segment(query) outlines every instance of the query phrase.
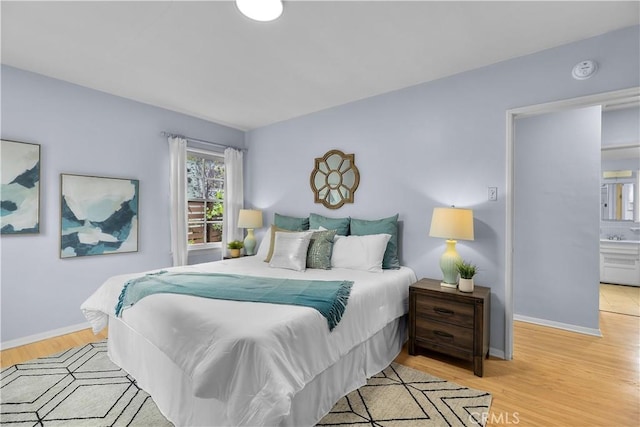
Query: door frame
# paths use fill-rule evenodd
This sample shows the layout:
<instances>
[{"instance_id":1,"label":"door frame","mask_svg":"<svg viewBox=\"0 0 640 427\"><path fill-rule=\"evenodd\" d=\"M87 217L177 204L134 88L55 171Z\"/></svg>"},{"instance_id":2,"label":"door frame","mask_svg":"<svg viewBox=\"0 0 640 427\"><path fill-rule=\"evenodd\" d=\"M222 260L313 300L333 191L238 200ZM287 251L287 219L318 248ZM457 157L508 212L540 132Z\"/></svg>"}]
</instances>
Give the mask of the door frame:
<instances>
[{"instance_id":1,"label":"door frame","mask_svg":"<svg viewBox=\"0 0 640 427\"><path fill-rule=\"evenodd\" d=\"M505 341L504 345L505 351L505 359L510 361L513 357L513 318L514 314L513 289L513 268L514 202L513 192L514 186L514 145L515 141L514 128L514 119L567 110L599 105L607 105L622 104L640 99L640 86L626 89L533 105L506 110L506 182L505 186L506 204L505 245Z\"/></svg>"}]
</instances>

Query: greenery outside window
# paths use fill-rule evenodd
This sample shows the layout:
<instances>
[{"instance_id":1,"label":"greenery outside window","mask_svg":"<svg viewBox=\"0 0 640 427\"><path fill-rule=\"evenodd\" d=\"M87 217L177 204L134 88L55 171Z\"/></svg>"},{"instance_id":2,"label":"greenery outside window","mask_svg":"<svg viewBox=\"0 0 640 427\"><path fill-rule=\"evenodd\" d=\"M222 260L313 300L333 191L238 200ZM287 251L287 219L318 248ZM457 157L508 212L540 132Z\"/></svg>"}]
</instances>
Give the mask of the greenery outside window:
<instances>
[{"instance_id":1,"label":"greenery outside window","mask_svg":"<svg viewBox=\"0 0 640 427\"><path fill-rule=\"evenodd\" d=\"M224 197L224 176L225 168L223 156L208 152L187 150L187 173L188 225L188 247L192 249L203 247L219 247L222 240Z\"/></svg>"}]
</instances>

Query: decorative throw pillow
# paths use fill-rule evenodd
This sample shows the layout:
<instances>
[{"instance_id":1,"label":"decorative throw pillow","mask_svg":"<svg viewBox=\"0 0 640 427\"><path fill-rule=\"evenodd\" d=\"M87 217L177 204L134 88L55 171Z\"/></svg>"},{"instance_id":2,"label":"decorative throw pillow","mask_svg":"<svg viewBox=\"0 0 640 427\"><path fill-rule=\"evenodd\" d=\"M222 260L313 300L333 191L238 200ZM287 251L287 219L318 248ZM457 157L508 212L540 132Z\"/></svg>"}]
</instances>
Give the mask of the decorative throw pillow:
<instances>
[{"instance_id":1,"label":"decorative throw pillow","mask_svg":"<svg viewBox=\"0 0 640 427\"><path fill-rule=\"evenodd\" d=\"M317 231L313 232L307 254L307 268L322 269L331 269L331 257L333 245L333 240L336 234L336 230L327 230L325 231Z\"/></svg>"},{"instance_id":2,"label":"decorative throw pillow","mask_svg":"<svg viewBox=\"0 0 640 427\"><path fill-rule=\"evenodd\" d=\"M330 218L322 216L317 214L311 213L309 219L309 228L315 230L322 226L328 230L337 230L337 235L341 235L345 236L349 234L349 227L350 219L349 217L343 218Z\"/></svg>"},{"instance_id":3,"label":"decorative throw pillow","mask_svg":"<svg viewBox=\"0 0 640 427\"><path fill-rule=\"evenodd\" d=\"M264 262L270 262L273 254L275 241L275 236L276 232L293 232L291 231L286 229L280 228L274 225L272 225L269 232L270 237L269 240L269 244Z\"/></svg>"},{"instance_id":4,"label":"decorative throw pillow","mask_svg":"<svg viewBox=\"0 0 640 427\"><path fill-rule=\"evenodd\" d=\"M311 236L314 232L275 232L275 241L273 253L269 265L271 267L289 269L303 272L306 268L307 253Z\"/></svg>"},{"instance_id":5,"label":"decorative throw pillow","mask_svg":"<svg viewBox=\"0 0 640 427\"><path fill-rule=\"evenodd\" d=\"M398 213L394 216L377 220L371 220L351 219L350 224L350 229L351 235L359 235L390 234L391 236L386 248L382 265L382 269L398 269L400 266L398 255Z\"/></svg>"},{"instance_id":6,"label":"decorative throw pillow","mask_svg":"<svg viewBox=\"0 0 640 427\"><path fill-rule=\"evenodd\" d=\"M272 225L263 235L256 252L256 256L261 259L265 260L268 255L270 248L272 251L271 240L272 242L271 229Z\"/></svg>"},{"instance_id":7,"label":"decorative throw pillow","mask_svg":"<svg viewBox=\"0 0 640 427\"><path fill-rule=\"evenodd\" d=\"M300 218L282 215L275 213L274 216L274 224L278 227L286 230L295 231L304 231L309 229L309 218Z\"/></svg>"},{"instance_id":8,"label":"decorative throw pillow","mask_svg":"<svg viewBox=\"0 0 640 427\"><path fill-rule=\"evenodd\" d=\"M392 235L386 234L375 234L377 235L353 236L336 236L333 247L333 251L331 261L331 267L344 268L374 272L382 272L382 262L387 244Z\"/></svg>"}]
</instances>

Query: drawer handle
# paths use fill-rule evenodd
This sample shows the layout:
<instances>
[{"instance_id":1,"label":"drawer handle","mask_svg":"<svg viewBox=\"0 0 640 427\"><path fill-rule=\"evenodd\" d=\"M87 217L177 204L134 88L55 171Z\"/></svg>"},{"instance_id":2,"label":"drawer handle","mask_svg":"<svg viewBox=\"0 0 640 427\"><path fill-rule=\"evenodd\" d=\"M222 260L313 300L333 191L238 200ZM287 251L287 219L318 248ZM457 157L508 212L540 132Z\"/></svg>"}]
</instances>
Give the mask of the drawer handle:
<instances>
[{"instance_id":1,"label":"drawer handle","mask_svg":"<svg viewBox=\"0 0 640 427\"><path fill-rule=\"evenodd\" d=\"M444 315L454 315L454 311L453 310L437 307L436 306L433 310L439 314Z\"/></svg>"},{"instance_id":2,"label":"drawer handle","mask_svg":"<svg viewBox=\"0 0 640 427\"><path fill-rule=\"evenodd\" d=\"M434 330L433 333L438 336L442 338L444 338L452 340L455 337L451 334L443 331L438 330Z\"/></svg>"}]
</instances>

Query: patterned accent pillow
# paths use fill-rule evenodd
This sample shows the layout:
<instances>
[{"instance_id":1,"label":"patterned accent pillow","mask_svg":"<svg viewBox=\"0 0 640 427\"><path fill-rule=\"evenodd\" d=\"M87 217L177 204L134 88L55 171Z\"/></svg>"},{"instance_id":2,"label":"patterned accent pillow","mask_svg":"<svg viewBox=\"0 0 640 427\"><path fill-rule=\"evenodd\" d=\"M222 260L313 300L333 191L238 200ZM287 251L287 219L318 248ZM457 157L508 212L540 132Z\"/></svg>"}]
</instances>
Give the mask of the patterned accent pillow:
<instances>
[{"instance_id":1,"label":"patterned accent pillow","mask_svg":"<svg viewBox=\"0 0 640 427\"><path fill-rule=\"evenodd\" d=\"M311 242L308 249L306 263L307 268L320 269L331 269L331 259L333 244L333 240L338 230L327 230L325 231L315 231L311 237Z\"/></svg>"}]
</instances>

